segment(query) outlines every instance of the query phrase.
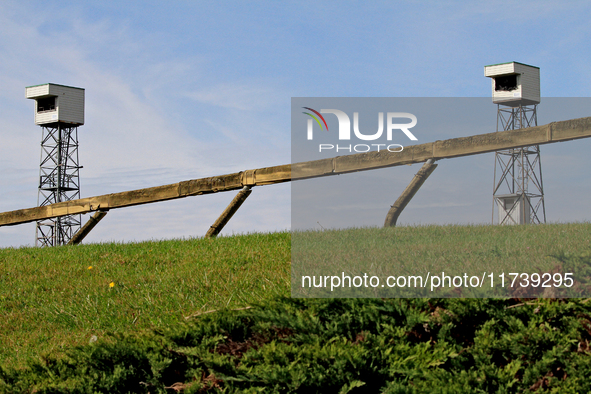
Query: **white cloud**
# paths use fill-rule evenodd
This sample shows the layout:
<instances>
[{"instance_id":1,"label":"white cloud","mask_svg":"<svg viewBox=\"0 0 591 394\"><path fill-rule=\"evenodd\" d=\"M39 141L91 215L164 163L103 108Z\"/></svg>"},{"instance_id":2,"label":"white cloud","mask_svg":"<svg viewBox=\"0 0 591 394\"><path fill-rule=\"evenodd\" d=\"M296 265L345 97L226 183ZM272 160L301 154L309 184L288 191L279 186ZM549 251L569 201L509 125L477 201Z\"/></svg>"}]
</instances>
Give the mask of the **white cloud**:
<instances>
[{"instance_id":1,"label":"white cloud","mask_svg":"<svg viewBox=\"0 0 591 394\"><path fill-rule=\"evenodd\" d=\"M276 91L264 86L223 83L193 92L186 92L185 96L201 103L227 108L245 111L262 111L277 102Z\"/></svg>"}]
</instances>

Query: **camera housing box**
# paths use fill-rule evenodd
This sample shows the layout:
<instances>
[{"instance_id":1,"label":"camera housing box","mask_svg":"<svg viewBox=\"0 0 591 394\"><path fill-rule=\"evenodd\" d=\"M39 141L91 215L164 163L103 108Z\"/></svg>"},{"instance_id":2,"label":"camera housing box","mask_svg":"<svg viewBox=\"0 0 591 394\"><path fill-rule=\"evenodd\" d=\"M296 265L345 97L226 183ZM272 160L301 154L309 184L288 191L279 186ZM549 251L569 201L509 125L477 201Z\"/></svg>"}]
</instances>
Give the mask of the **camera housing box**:
<instances>
[{"instance_id":1,"label":"camera housing box","mask_svg":"<svg viewBox=\"0 0 591 394\"><path fill-rule=\"evenodd\" d=\"M55 123L64 123L78 126L84 124L84 106L85 90L82 88L67 86L57 84L47 83L48 84L37 85L26 87L26 99L35 99L35 124L39 125L43 125Z\"/></svg>"},{"instance_id":2,"label":"camera housing box","mask_svg":"<svg viewBox=\"0 0 591 394\"><path fill-rule=\"evenodd\" d=\"M517 62L504 63L485 66L484 75L492 79L492 93L493 103L514 107L537 104L540 103L540 71L539 67L532 66Z\"/></svg>"}]
</instances>

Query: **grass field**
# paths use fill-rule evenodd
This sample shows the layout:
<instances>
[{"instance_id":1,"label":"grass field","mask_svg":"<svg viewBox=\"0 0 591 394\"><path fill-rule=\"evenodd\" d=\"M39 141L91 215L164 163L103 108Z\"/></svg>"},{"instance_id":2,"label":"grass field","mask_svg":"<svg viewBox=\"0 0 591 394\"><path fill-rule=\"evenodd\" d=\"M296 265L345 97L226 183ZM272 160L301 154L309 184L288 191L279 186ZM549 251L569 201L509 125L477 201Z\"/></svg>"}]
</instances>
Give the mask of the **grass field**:
<instances>
[{"instance_id":1,"label":"grass field","mask_svg":"<svg viewBox=\"0 0 591 394\"><path fill-rule=\"evenodd\" d=\"M565 365L555 362L558 354L577 358L571 374L580 372L591 349L591 306L584 300L543 301L513 300L397 300L354 301L287 300L290 290L291 234L286 232L202 239L178 240L124 244L96 244L46 249L25 248L0 250L0 366L11 369L29 366L32 360L50 360L77 345L97 343L114 353L108 342L116 340L106 333L133 335L151 329L174 332L148 341L150 345L134 339L132 349L147 347L148 359L172 354L197 359L192 367L183 366L182 375L196 383L195 389L222 387L222 373L235 373L226 387L250 387L272 381L281 388L284 383L266 364L256 382L250 384L240 368L259 368L256 359L285 366L286 380L298 359L312 357L307 365L316 370L319 388L327 377L322 371L334 357L357 357L353 371L345 362L338 385L325 392L355 392L374 374L394 392L407 392L392 387L415 376L411 366L431 368L441 365L450 367L424 379L423 383L454 376L453 367L460 371L489 363L486 352L499 352L505 355L495 362L494 385L478 369L461 384L493 386L521 383L544 388L565 375ZM373 233L373 249L394 236L398 245L397 256L402 262L432 260L438 264L465 264L472 259L485 266L494 266L500 260L557 261L549 255L580 256L589 264L591 223L509 227L477 226L436 226L349 230L340 234L330 232L302 234L312 241L319 236L344 240L358 232ZM387 352L370 360L372 346L390 346L396 342L401 354ZM197 350L186 349L187 330L195 330L206 336L193 344ZM397 367L362 372L373 363L393 362ZM251 310L240 310L233 314L202 313L222 309L239 309L251 305L260 305ZM284 342L289 355L273 362L278 346ZM540 348L537 360L530 365L522 357ZM86 361L99 351L91 346L81 354ZM310 244L310 253L321 256L324 249ZM154 353L153 341L170 344ZM199 325L190 329L184 325L188 316ZM311 384L303 368L298 378ZM45 372L59 364L43 362ZM514 352L510 346L523 342ZM242 357L251 350L254 358ZM364 342L363 349L352 346ZM68 369L59 363L62 372Z\"/></svg>"},{"instance_id":2,"label":"grass field","mask_svg":"<svg viewBox=\"0 0 591 394\"><path fill-rule=\"evenodd\" d=\"M0 249L0 364L18 365L28 358L47 352L58 351L68 346L88 343L92 336L102 337L106 332L128 332L150 327L165 327L185 320L186 316L213 309L238 307L279 295L289 295L290 249L290 234L284 233L243 235L230 237L121 244L95 244L41 249L37 248Z\"/></svg>"},{"instance_id":3,"label":"grass field","mask_svg":"<svg viewBox=\"0 0 591 394\"><path fill-rule=\"evenodd\" d=\"M591 250L591 223L574 223L570 224L550 224L534 226L493 226L485 225L463 226L456 225L379 228L354 228L350 229L292 233L292 295L312 297L493 297L519 296L525 296L519 286L500 286L499 273L505 273L505 283L510 279L508 273L548 273L564 268L576 271L582 277L590 277L589 266L561 267L561 258L571 255L580 255ZM484 275L487 285L480 287L439 288L432 292L428 285L424 288L382 287L387 277L420 275L424 277L443 273L451 277L465 274L478 280ZM382 285L372 286L330 288L309 286L302 288L302 277L340 277L341 273L350 277L368 275L380 278ZM562 293L574 297L588 296L591 292L575 288L562 288ZM495 285L490 287L492 273ZM543 289L539 286L528 293Z\"/></svg>"}]
</instances>

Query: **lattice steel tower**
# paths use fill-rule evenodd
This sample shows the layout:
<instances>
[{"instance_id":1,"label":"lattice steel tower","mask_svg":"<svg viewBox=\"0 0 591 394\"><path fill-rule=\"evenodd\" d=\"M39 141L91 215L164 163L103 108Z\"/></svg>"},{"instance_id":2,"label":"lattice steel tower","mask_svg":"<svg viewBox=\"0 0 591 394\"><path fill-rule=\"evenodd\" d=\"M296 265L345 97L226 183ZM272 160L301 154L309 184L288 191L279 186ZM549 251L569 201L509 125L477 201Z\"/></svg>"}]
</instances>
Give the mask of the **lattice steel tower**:
<instances>
[{"instance_id":1,"label":"lattice steel tower","mask_svg":"<svg viewBox=\"0 0 591 394\"><path fill-rule=\"evenodd\" d=\"M78 143L78 126L84 125L84 89L54 84L45 84L26 87L26 98L35 99L35 123L42 127L41 156L38 196L38 207L80 198L79 166ZM37 222L35 240L36 246L56 246L66 244L79 229L81 224L81 215L70 215L61 217L49 219Z\"/></svg>"},{"instance_id":2,"label":"lattice steel tower","mask_svg":"<svg viewBox=\"0 0 591 394\"><path fill-rule=\"evenodd\" d=\"M495 207L497 212L499 224L537 224L546 222L540 151L539 145L498 151L495 155L492 219L494 225ZM507 63L485 66L485 77L492 77L492 87L493 103L497 104L497 131L504 131L528 127L537 126L537 106L540 102L540 76L538 67L523 64L516 62Z\"/></svg>"}]
</instances>

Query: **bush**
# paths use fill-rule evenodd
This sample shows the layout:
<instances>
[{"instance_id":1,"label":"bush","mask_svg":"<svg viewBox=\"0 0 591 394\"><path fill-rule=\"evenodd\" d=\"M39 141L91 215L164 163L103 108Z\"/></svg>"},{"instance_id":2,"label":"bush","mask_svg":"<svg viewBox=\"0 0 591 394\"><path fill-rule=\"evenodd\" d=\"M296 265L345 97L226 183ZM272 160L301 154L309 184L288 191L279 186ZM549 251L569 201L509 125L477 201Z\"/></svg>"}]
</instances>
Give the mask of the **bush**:
<instances>
[{"instance_id":1,"label":"bush","mask_svg":"<svg viewBox=\"0 0 591 394\"><path fill-rule=\"evenodd\" d=\"M24 369L0 369L0 392L47 393L216 393L374 393L541 392L589 392L591 384L585 377L591 376L591 309L583 300L451 299L302 299L277 298L265 305L243 310L225 310L195 317L193 322L171 328L128 335L117 335L71 350L61 357L47 357L31 363Z\"/></svg>"}]
</instances>

